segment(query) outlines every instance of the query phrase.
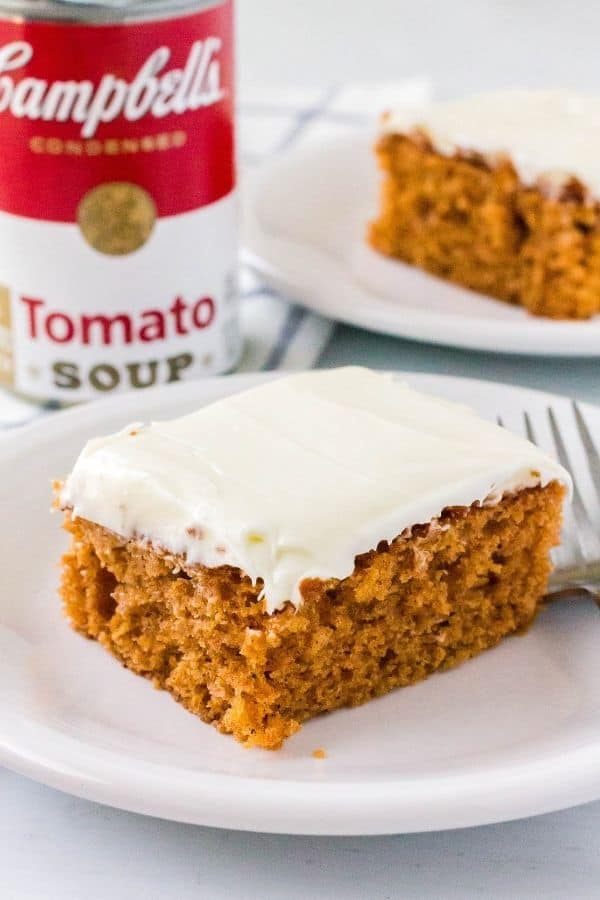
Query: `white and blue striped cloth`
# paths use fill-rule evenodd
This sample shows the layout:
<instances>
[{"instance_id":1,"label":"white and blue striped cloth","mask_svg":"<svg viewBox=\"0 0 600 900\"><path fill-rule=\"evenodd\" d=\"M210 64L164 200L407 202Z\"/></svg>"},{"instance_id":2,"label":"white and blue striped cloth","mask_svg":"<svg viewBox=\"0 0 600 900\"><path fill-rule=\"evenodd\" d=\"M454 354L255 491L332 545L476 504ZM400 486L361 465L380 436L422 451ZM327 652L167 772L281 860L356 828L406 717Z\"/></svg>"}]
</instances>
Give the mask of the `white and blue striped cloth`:
<instances>
[{"instance_id":1,"label":"white and blue striped cloth","mask_svg":"<svg viewBox=\"0 0 600 900\"><path fill-rule=\"evenodd\" d=\"M326 139L375 120L380 112L399 103L415 104L426 100L429 92L427 80L411 79L402 83L343 86L321 89L285 87L249 88L241 91L238 119L239 123L242 172L267 164L278 154L304 143ZM314 367L333 334L334 323L296 305L264 285L246 268L241 274L241 325L244 338L244 351L237 371L298 370ZM0 389L0 430L16 427L59 408L60 404L53 402L41 405L25 402Z\"/></svg>"}]
</instances>

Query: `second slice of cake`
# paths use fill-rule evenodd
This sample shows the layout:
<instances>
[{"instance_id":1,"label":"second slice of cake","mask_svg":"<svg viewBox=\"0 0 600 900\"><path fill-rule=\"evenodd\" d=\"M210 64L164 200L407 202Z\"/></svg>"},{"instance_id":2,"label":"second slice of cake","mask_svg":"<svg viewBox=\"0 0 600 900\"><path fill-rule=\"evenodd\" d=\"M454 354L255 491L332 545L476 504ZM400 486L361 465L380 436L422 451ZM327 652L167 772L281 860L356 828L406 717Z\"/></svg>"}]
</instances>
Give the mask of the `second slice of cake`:
<instances>
[{"instance_id":1,"label":"second slice of cake","mask_svg":"<svg viewBox=\"0 0 600 900\"><path fill-rule=\"evenodd\" d=\"M250 746L277 748L310 717L343 706L352 706L460 663L531 623L545 591L550 565L549 553L558 538L567 474L534 446L481 419L465 408L415 392L388 375L353 368L294 375L224 399L191 415L169 422L133 425L114 435L89 441L58 495L73 542L63 561L62 597L74 628L100 642L131 670L152 679L197 715Z\"/></svg>"},{"instance_id":2,"label":"second slice of cake","mask_svg":"<svg viewBox=\"0 0 600 900\"><path fill-rule=\"evenodd\" d=\"M584 319L600 312L600 98L558 92L515 91L479 95L459 101L437 104L422 109L393 112L384 117L377 152L383 180L380 210L369 230L369 243L380 253L416 265L440 277L510 303L522 305L533 314L554 318Z\"/></svg>"}]
</instances>

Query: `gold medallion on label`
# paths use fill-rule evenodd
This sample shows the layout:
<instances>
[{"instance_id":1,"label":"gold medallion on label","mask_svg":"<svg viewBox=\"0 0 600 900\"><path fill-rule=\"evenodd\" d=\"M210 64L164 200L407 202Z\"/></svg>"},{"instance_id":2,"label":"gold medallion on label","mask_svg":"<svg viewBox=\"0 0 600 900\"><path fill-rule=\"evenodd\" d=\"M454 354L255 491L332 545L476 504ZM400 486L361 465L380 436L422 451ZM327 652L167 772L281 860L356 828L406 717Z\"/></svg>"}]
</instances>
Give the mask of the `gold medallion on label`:
<instances>
[{"instance_id":1,"label":"gold medallion on label","mask_svg":"<svg viewBox=\"0 0 600 900\"><path fill-rule=\"evenodd\" d=\"M108 182L97 186L84 195L77 208L77 221L82 234L87 243L99 252L108 255L126 255L138 250L147 242L152 232L157 216L156 204L150 194L140 186L129 182Z\"/></svg>"}]
</instances>

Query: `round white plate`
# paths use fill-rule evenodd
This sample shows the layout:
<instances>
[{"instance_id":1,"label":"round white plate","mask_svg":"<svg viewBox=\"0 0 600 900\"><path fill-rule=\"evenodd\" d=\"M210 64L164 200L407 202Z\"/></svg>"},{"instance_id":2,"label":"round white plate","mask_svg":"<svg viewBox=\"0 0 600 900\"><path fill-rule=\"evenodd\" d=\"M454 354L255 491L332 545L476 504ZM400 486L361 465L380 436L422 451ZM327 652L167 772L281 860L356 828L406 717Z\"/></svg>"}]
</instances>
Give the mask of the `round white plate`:
<instances>
[{"instance_id":1,"label":"round white plate","mask_svg":"<svg viewBox=\"0 0 600 900\"><path fill-rule=\"evenodd\" d=\"M532 316L519 308L451 284L407 264L385 258L366 247L364 237L367 223L377 211L378 174L372 150L373 136L358 132L346 136L297 148L246 182L244 201L244 234L245 260L273 287L288 294L300 303L328 317L375 331L432 343L499 352L542 355L600 356L600 315L583 322L556 321Z\"/></svg>"},{"instance_id":2,"label":"round white plate","mask_svg":"<svg viewBox=\"0 0 600 900\"><path fill-rule=\"evenodd\" d=\"M0 762L24 774L71 793L125 809L198 824L260 831L315 834L375 834L461 827L533 815L600 797L600 614L590 601L564 602L544 611L526 636L511 639L461 667L352 710L343 710L311 721L277 753L246 749L191 715L148 682L126 671L98 645L75 634L62 616L57 591L59 555L66 543L58 515L50 516L50 479L67 473L86 438L122 427L131 420L173 417L255 383L266 376L231 376L136 393L56 414L0 440L0 475L3 520L0 550ZM414 387L467 402L489 416L501 415L509 427L522 430L522 410L527 409L541 443L551 447L546 407L553 406L583 492L587 482L569 400L490 383L412 374L404 376ZM600 437L600 409L583 407L589 425ZM324 747L327 759L314 759L311 752Z\"/></svg>"}]
</instances>

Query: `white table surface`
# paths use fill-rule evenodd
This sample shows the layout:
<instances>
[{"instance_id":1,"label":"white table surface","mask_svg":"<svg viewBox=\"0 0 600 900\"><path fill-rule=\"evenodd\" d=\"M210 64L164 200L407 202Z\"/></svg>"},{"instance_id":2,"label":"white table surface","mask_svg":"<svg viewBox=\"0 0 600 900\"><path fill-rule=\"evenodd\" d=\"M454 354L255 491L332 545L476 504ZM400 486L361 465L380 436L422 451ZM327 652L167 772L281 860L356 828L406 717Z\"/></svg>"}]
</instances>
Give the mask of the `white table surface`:
<instances>
[{"instance_id":1,"label":"white table surface","mask_svg":"<svg viewBox=\"0 0 600 900\"><path fill-rule=\"evenodd\" d=\"M524 821L453 832L378 838L305 838L247 834L194 827L145 818L72 798L0 769L0 900L119 900L139 896L149 900L311 898L338 900L410 898L449 900L477 897L558 900L600 896L600 803ZM545 0L421 0L417 3L400 0L302 0L301 4L275 0L238 0L243 82L321 84L354 80L393 80L418 73L432 76L438 95L450 96L476 89L510 85L557 86L600 91L597 39L600 32L600 6L584 0L576 5ZM442 372L524 384L600 402L600 360L549 360L478 354L425 346L338 326L322 359L322 366L356 362L379 367Z\"/></svg>"}]
</instances>

